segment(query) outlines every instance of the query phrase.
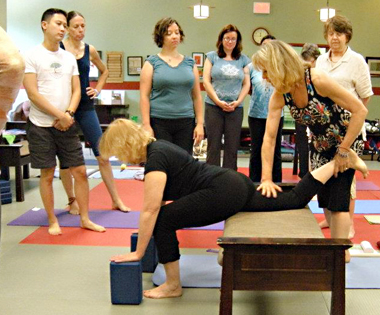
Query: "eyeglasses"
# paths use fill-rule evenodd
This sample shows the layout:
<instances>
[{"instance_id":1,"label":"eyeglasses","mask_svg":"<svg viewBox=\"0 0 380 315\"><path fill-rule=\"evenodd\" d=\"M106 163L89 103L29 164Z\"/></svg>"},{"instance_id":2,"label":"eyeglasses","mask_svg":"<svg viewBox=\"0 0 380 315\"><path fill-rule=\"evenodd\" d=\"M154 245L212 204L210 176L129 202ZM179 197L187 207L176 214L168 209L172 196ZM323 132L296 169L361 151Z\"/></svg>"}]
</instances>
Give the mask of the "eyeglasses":
<instances>
[{"instance_id":1,"label":"eyeglasses","mask_svg":"<svg viewBox=\"0 0 380 315\"><path fill-rule=\"evenodd\" d=\"M238 40L235 38L224 37L223 39L225 42L229 42L234 43Z\"/></svg>"}]
</instances>

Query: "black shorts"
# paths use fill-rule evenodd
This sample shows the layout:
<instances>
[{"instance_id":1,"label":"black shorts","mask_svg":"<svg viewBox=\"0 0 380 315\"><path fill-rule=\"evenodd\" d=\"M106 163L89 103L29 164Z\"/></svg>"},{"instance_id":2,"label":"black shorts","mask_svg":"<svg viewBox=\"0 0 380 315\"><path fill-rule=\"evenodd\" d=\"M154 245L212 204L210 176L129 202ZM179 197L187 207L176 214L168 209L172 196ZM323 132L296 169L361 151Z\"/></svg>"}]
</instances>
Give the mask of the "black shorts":
<instances>
[{"instance_id":1,"label":"black shorts","mask_svg":"<svg viewBox=\"0 0 380 315\"><path fill-rule=\"evenodd\" d=\"M28 120L26 126L27 135L31 159L31 167L39 169L51 168L56 167L56 155L58 158L62 167L66 168L84 165L84 160L82 148L78 134L76 125L74 124L66 131L60 131L53 127L38 127Z\"/></svg>"},{"instance_id":2,"label":"black shorts","mask_svg":"<svg viewBox=\"0 0 380 315\"><path fill-rule=\"evenodd\" d=\"M336 179L334 176L330 178L324 186L319 190L318 195L318 202L320 208L326 208L331 211L336 212L349 212L350 196L350 190L355 171L354 169L349 169L342 173L338 173L338 177Z\"/></svg>"}]
</instances>

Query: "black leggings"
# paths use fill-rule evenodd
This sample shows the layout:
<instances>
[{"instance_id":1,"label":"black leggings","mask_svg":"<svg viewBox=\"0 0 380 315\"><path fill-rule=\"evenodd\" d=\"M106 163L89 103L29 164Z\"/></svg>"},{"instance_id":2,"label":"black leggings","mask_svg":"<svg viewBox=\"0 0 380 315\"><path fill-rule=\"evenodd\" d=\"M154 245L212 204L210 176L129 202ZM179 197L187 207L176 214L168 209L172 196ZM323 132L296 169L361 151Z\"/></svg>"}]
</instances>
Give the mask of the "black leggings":
<instances>
[{"instance_id":1,"label":"black leggings","mask_svg":"<svg viewBox=\"0 0 380 315\"><path fill-rule=\"evenodd\" d=\"M311 174L307 174L296 187L289 192L285 193L279 193L277 198L267 198L261 195L261 192L257 192L253 183L249 178L242 174L230 170L225 173L212 180L211 184L205 188L194 192L162 207L158 216L154 231L154 235L160 263L166 263L178 260L180 256L179 251L179 245L176 233L177 230L189 227L198 227L213 224L227 219L238 212L243 211L251 212L268 211L276 211L303 208L318 191L323 185L318 181L313 178Z\"/></svg>"}]
</instances>

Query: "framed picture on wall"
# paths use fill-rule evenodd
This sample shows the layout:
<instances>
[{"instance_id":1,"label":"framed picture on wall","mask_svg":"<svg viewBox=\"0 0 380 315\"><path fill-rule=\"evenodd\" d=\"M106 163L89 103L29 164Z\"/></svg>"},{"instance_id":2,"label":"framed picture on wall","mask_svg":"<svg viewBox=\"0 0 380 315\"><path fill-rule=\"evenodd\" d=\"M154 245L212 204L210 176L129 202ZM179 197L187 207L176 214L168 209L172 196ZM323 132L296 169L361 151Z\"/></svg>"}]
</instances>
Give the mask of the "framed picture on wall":
<instances>
[{"instance_id":1,"label":"framed picture on wall","mask_svg":"<svg viewBox=\"0 0 380 315\"><path fill-rule=\"evenodd\" d=\"M199 67L203 67L204 61L204 53L197 52L193 52L192 55L192 57L195 61L196 66Z\"/></svg>"},{"instance_id":2,"label":"framed picture on wall","mask_svg":"<svg viewBox=\"0 0 380 315\"><path fill-rule=\"evenodd\" d=\"M128 75L134 76L138 76L140 75L143 63L143 57L141 56L128 56L127 59L127 63Z\"/></svg>"},{"instance_id":3,"label":"framed picture on wall","mask_svg":"<svg viewBox=\"0 0 380 315\"><path fill-rule=\"evenodd\" d=\"M90 66L89 77L90 81L98 81L99 75L99 71L97 67L90 61ZM97 51L101 60L102 60L102 51Z\"/></svg>"},{"instance_id":4,"label":"framed picture on wall","mask_svg":"<svg viewBox=\"0 0 380 315\"><path fill-rule=\"evenodd\" d=\"M370 72L371 76L380 76L380 57L366 57L366 61L369 67Z\"/></svg>"}]
</instances>

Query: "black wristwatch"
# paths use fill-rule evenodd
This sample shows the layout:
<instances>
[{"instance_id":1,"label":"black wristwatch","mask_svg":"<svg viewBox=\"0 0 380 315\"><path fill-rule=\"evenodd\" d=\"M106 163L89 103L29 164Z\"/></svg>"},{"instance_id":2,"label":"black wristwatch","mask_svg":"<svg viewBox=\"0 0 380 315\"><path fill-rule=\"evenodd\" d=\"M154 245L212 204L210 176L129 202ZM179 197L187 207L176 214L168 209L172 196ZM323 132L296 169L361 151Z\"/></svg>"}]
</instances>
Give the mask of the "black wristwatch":
<instances>
[{"instance_id":1,"label":"black wristwatch","mask_svg":"<svg viewBox=\"0 0 380 315\"><path fill-rule=\"evenodd\" d=\"M74 118L74 114L76 114L74 112L70 110L66 110L65 113L69 113L70 116Z\"/></svg>"}]
</instances>

